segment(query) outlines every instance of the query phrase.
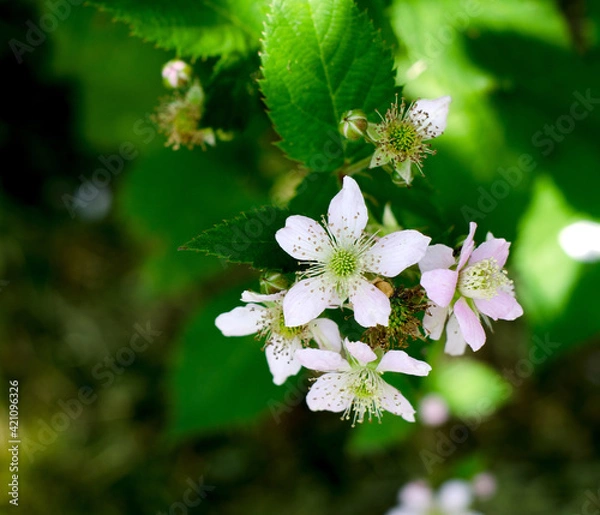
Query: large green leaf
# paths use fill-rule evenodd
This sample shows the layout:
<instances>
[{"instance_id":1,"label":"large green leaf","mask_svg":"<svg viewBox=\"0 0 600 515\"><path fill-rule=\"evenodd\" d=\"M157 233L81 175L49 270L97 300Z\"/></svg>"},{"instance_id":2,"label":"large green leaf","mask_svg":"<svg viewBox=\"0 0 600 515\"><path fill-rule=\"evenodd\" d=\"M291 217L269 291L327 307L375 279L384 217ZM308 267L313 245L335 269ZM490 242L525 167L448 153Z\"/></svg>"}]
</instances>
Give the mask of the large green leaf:
<instances>
[{"instance_id":1,"label":"large green leaf","mask_svg":"<svg viewBox=\"0 0 600 515\"><path fill-rule=\"evenodd\" d=\"M195 1L185 0L93 0L92 4L112 14L118 20L130 24L133 34L151 42L162 48L176 51L180 56L196 58L230 54L235 52L246 53L250 52L258 47L260 32L267 3L265 0L199 0Z\"/></svg>"},{"instance_id":2,"label":"large green leaf","mask_svg":"<svg viewBox=\"0 0 600 515\"><path fill-rule=\"evenodd\" d=\"M369 148L362 143L343 142L338 132L338 123L344 111L361 107L368 114L377 108L384 109L394 98L393 61L390 53L384 46L379 34L374 31L372 24L365 14L361 14L351 0L276 0L266 24L262 57L264 79L260 83L270 111L270 116L282 140L279 145L292 159L300 161L313 171L331 171L341 166L345 160Z\"/></svg>"}]
</instances>

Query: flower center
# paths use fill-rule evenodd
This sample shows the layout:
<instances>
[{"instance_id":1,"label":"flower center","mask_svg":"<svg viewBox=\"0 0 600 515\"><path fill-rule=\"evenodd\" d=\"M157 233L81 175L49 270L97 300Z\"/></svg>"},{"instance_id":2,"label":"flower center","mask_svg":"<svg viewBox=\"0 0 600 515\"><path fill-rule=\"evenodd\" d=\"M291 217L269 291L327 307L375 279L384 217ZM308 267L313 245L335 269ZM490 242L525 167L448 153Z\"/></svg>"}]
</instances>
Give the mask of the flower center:
<instances>
[{"instance_id":1,"label":"flower center","mask_svg":"<svg viewBox=\"0 0 600 515\"><path fill-rule=\"evenodd\" d=\"M480 261L462 271L460 274L458 282L458 290L463 296L476 299L492 299L497 293L498 289L512 290L512 281L508 279L506 270L500 268L495 258L489 258Z\"/></svg>"},{"instance_id":2,"label":"flower center","mask_svg":"<svg viewBox=\"0 0 600 515\"><path fill-rule=\"evenodd\" d=\"M358 262L356 254L354 252L344 249L337 249L329 261L329 270L337 277L342 278L346 278L354 274L358 267Z\"/></svg>"},{"instance_id":3,"label":"flower center","mask_svg":"<svg viewBox=\"0 0 600 515\"><path fill-rule=\"evenodd\" d=\"M285 339L290 340L294 339L296 337L301 336L305 329L305 326L289 327L285 325L284 318L283 310L281 310L274 318L272 326L272 331L278 334Z\"/></svg>"},{"instance_id":4,"label":"flower center","mask_svg":"<svg viewBox=\"0 0 600 515\"><path fill-rule=\"evenodd\" d=\"M350 411L354 411L353 420L353 425L363 422L367 413L370 422L374 416L380 419L383 411L380 400L382 391L382 380L378 372L365 366L361 366L354 372L348 388L353 396L352 402L341 418L350 419Z\"/></svg>"},{"instance_id":5,"label":"flower center","mask_svg":"<svg viewBox=\"0 0 600 515\"><path fill-rule=\"evenodd\" d=\"M419 137L415 128L413 125L407 122L402 122L400 123L395 123L388 128L388 132L389 144L398 152L406 154L410 154L415 147Z\"/></svg>"}]
</instances>

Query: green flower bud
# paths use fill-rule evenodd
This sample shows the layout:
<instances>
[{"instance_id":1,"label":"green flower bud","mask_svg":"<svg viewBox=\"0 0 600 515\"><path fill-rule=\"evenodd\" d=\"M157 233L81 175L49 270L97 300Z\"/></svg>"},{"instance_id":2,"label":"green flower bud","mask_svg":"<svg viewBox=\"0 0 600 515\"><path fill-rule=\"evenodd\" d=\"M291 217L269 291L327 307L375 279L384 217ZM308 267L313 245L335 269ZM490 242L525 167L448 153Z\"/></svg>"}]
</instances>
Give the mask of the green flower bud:
<instances>
[{"instance_id":1,"label":"green flower bud","mask_svg":"<svg viewBox=\"0 0 600 515\"><path fill-rule=\"evenodd\" d=\"M282 274L277 272L269 271L261 275L260 282L261 292L265 294L271 294L276 293L280 291L288 289L289 285L289 280Z\"/></svg>"},{"instance_id":2,"label":"green flower bud","mask_svg":"<svg viewBox=\"0 0 600 515\"><path fill-rule=\"evenodd\" d=\"M353 141L357 140L364 136L368 126L368 121L364 112L358 109L354 109L344 113L339 124L339 132L346 138Z\"/></svg>"}]
</instances>

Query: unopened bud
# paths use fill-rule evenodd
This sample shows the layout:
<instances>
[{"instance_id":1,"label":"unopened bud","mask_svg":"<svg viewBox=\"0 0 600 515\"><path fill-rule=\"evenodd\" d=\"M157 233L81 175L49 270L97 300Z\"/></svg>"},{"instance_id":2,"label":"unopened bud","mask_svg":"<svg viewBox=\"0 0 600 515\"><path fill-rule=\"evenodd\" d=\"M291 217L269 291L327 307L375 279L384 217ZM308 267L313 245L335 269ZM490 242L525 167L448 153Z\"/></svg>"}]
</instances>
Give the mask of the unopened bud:
<instances>
[{"instance_id":1,"label":"unopened bud","mask_svg":"<svg viewBox=\"0 0 600 515\"><path fill-rule=\"evenodd\" d=\"M262 293L267 294L271 294L276 293L280 291L288 289L289 283L287 279L283 274L276 272L265 272L260 279L260 284Z\"/></svg>"},{"instance_id":2,"label":"unopened bud","mask_svg":"<svg viewBox=\"0 0 600 515\"><path fill-rule=\"evenodd\" d=\"M339 124L339 131L347 139L355 141L363 137L368 127L368 121L365 114L362 110L356 109L345 112L342 116L342 118Z\"/></svg>"},{"instance_id":3,"label":"unopened bud","mask_svg":"<svg viewBox=\"0 0 600 515\"><path fill-rule=\"evenodd\" d=\"M188 84L191 79L192 71L191 66L181 60L176 59L168 62L164 65L162 71L163 82L166 88L180 88Z\"/></svg>"}]
</instances>

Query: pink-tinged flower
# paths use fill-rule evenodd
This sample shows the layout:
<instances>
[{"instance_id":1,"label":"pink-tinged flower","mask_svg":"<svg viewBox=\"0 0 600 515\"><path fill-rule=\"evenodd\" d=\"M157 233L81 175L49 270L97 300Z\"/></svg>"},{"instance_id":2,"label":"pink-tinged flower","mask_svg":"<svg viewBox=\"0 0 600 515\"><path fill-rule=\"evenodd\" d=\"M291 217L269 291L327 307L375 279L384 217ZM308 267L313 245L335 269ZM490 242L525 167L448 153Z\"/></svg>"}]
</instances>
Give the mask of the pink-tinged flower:
<instances>
[{"instance_id":1,"label":"pink-tinged flower","mask_svg":"<svg viewBox=\"0 0 600 515\"><path fill-rule=\"evenodd\" d=\"M450 416L450 410L448 405L444 398L436 394L429 394L422 398L419 404L419 418L422 423L428 426L435 427L439 426L447 422Z\"/></svg>"},{"instance_id":2,"label":"pink-tinged flower","mask_svg":"<svg viewBox=\"0 0 600 515\"><path fill-rule=\"evenodd\" d=\"M162 75L165 86L171 88L179 88L189 83L192 75L192 70L190 65L179 59L175 59L167 62L163 67L162 71Z\"/></svg>"},{"instance_id":3,"label":"pink-tinged flower","mask_svg":"<svg viewBox=\"0 0 600 515\"><path fill-rule=\"evenodd\" d=\"M312 411L322 411L343 412L342 418L350 419L350 414L353 410L353 424L363 422L366 414L370 422L374 416L380 419L384 409L414 423L415 411L407 399L396 389L382 379L383 372L396 372L425 377L431 369L430 365L422 361L412 358L405 351L393 350L379 356L367 345L361 342L350 342L346 339L343 344L346 359L338 352L316 349L303 349L295 352L299 362L306 368L324 373L311 387L306 398L308 406Z\"/></svg>"},{"instance_id":4,"label":"pink-tinged flower","mask_svg":"<svg viewBox=\"0 0 600 515\"><path fill-rule=\"evenodd\" d=\"M508 277L504 266L508 257L510 243L505 240L488 236L488 240L474 249L474 236L477 224L471 221L469 234L462 247L458 261L454 258L452 248L438 244L429 247L424 258L419 264L422 273L421 282L429 298L434 304L424 318L423 326L433 340L440 338L446 319L450 314L446 328L447 339L445 350L448 354L455 355L463 354L467 344L476 352L485 344L486 336L480 320L481 314L493 319L514 320L523 314L522 308L515 299L513 283Z\"/></svg>"},{"instance_id":5,"label":"pink-tinged flower","mask_svg":"<svg viewBox=\"0 0 600 515\"><path fill-rule=\"evenodd\" d=\"M443 483L436 495L424 481L416 481L406 484L400 491L398 495L399 505L388 511L385 515L481 515L469 509L473 499L472 490L468 482L460 480L451 480Z\"/></svg>"},{"instance_id":6,"label":"pink-tinged flower","mask_svg":"<svg viewBox=\"0 0 600 515\"><path fill-rule=\"evenodd\" d=\"M432 100L423 99L417 101L407 108L403 100L399 106L397 98L378 125L370 124L368 133L376 146L376 150L370 162L370 168L382 166L388 163L393 165L395 182L404 183L410 187L413 177L412 164L422 173L422 161L429 154L435 153L426 142L441 135L445 131L451 97L445 96Z\"/></svg>"},{"instance_id":7,"label":"pink-tinged flower","mask_svg":"<svg viewBox=\"0 0 600 515\"><path fill-rule=\"evenodd\" d=\"M225 336L244 336L256 333L266 339L265 355L275 384L280 385L284 383L287 378L298 373L302 366L295 356L296 351L302 348L312 340L316 341L319 347L338 352L341 350L341 337L336 323L331 320L322 318L314 320L308 324L296 327L288 327L284 324L282 303L284 292L267 295L244 291L241 300L247 304L220 315L215 319L215 324Z\"/></svg>"},{"instance_id":8,"label":"pink-tinged flower","mask_svg":"<svg viewBox=\"0 0 600 515\"><path fill-rule=\"evenodd\" d=\"M368 217L366 205L359 187L355 180L345 176L342 190L331 200L328 212L328 222L325 227L308 217L296 215L287 218L285 227L276 232L276 240L283 249L293 257L310 265L303 274L304 278L293 286L284 298L283 305L285 324L291 327L302 325L315 318L327 308L340 306L349 298L357 322L364 327L379 325L387 326L391 310L389 298L366 278L366 274L394 277L423 257L431 239L414 230L398 231L378 239L364 233Z\"/></svg>"}]
</instances>

